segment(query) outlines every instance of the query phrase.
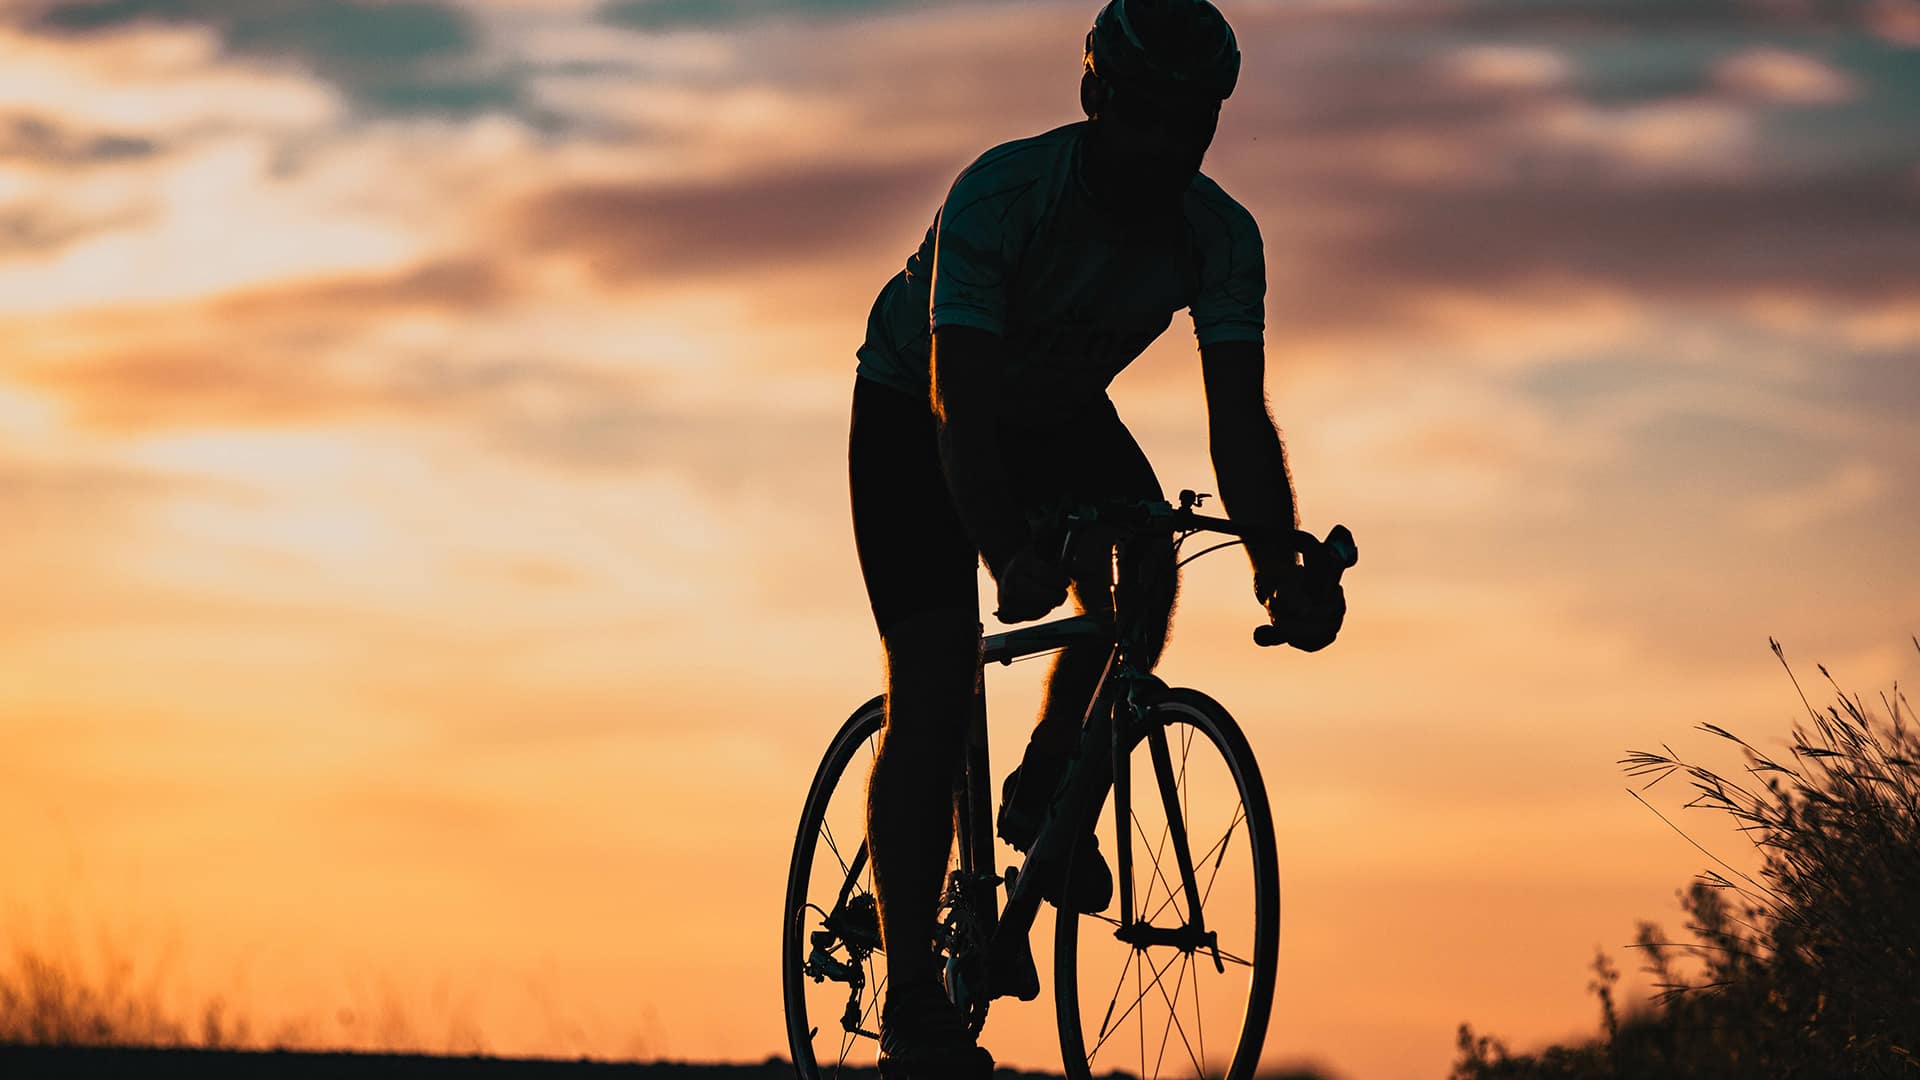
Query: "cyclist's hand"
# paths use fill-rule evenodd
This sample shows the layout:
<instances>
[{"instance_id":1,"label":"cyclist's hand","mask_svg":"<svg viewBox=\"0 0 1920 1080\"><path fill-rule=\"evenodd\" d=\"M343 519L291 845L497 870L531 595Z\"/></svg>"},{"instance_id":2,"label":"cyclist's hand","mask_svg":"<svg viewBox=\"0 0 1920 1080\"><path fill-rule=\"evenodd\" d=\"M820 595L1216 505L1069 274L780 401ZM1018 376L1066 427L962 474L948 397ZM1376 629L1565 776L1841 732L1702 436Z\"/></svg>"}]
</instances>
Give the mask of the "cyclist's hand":
<instances>
[{"instance_id":1,"label":"cyclist's hand","mask_svg":"<svg viewBox=\"0 0 1920 1080\"><path fill-rule=\"evenodd\" d=\"M1021 549L1012 556L998 577L997 608L994 615L1002 622L1009 624L1042 618L1065 601L1069 579L1062 568L1039 555L1030 545Z\"/></svg>"},{"instance_id":2,"label":"cyclist's hand","mask_svg":"<svg viewBox=\"0 0 1920 1080\"><path fill-rule=\"evenodd\" d=\"M1270 622L1284 637L1287 644L1306 652L1317 652L1333 642L1343 624L1346 607L1343 588L1337 581L1318 588L1310 586L1303 577L1297 577L1270 592L1265 600Z\"/></svg>"}]
</instances>

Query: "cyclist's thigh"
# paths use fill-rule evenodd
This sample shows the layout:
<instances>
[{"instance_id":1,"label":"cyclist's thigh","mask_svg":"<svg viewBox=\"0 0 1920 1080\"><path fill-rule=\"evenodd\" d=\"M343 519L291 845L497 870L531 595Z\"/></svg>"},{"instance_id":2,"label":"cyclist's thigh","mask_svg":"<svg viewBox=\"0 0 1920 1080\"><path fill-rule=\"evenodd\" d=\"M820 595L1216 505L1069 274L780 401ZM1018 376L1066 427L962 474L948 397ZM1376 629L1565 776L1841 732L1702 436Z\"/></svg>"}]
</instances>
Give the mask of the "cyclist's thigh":
<instances>
[{"instance_id":1,"label":"cyclist's thigh","mask_svg":"<svg viewBox=\"0 0 1920 1080\"><path fill-rule=\"evenodd\" d=\"M1023 479L1020 492L1023 503L1036 510L1066 502L1121 497L1163 499L1162 487L1147 457L1108 401L1104 401L1043 436L1015 431L1007 441L1017 447L1022 469L1010 470ZM1145 598L1158 621L1164 624L1172 607L1176 582L1171 545L1157 543L1131 547L1122 566L1122 588ZM1076 599L1085 608L1104 609L1111 605L1106 590L1110 572L1104 552L1090 547L1082 549L1070 570L1075 580Z\"/></svg>"},{"instance_id":2,"label":"cyclist's thigh","mask_svg":"<svg viewBox=\"0 0 1920 1080\"><path fill-rule=\"evenodd\" d=\"M939 460L934 419L926 402L867 379L856 379L849 442L849 477L855 544L876 625L885 641L911 626L958 621L969 634L978 632L977 552L953 508ZM944 619L934 612L953 613Z\"/></svg>"}]
</instances>

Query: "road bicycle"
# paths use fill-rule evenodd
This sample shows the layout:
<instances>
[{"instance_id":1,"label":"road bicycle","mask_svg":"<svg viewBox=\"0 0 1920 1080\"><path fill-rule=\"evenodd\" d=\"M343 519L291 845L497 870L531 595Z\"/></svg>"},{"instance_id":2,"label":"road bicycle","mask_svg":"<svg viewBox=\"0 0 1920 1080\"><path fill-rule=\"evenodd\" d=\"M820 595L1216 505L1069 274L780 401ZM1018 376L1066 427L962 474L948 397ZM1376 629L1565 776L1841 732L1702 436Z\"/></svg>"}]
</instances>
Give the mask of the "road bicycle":
<instances>
[{"instance_id":1,"label":"road bicycle","mask_svg":"<svg viewBox=\"0 0 1920 1080\"><path fill-rule=\"evenodd\" d=\"M971 723L954 789L956 844L930 945L936 946L948 995L978 1035L996 998L1036 999L1041 989L1028 938L1041 906L1041 883L1070 875L1075 847L1090 832L1112 859L1117 890L1106 911L1089 915L1058 909L1054 938L1054 997L1065 1075L1078 1080L1121 1069L1138 1077L1185 1076L1250 1080L1259 1061L1276 981L1280 886L1269 802L1249 743L1225 708L1197 690L1171 688L1135 664L1145 648L1143 612L1128 610L1118 571L1131 544L1181 542L1204 531L1235 537L1177 561L1177 565L1252 537L1288 544L1301 554L1310 588L1331 586L1357 558L1351 532L1337 525L1324 542L1303 531L1260 534L1196 510L1206 496L1183 490L1177 507L1163 500L1113 500L1074 507L1060 515L1063 564L1074 544L1097 542L1108 549L1113 581L1114 614L1082 614L983 637L982 668L1090 641L1107 645L1110 657L1082 726L1078 751L1050 801L1038 835L1021 865L996 874L983 670L977 677ZM783 994L791 1054L799 1080L831 1080L874 1061L885 968L864 826L865 786L884 723L883 697L875 696L855 710L835 735L813 779L797 829L783 911ZM1284 632L1262 625L1253 635L1259 645L1285 644Z\"/></svg>"}]
</instances>

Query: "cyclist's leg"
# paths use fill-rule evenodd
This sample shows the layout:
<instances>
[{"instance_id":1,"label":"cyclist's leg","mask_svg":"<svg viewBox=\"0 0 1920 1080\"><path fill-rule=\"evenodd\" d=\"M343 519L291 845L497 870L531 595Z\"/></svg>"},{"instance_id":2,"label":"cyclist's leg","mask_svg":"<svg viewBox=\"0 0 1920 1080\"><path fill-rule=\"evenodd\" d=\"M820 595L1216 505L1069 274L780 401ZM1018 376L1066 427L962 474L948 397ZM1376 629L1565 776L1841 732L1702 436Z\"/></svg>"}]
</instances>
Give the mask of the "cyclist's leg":
<instances>
[{"instance_id":1,"label":"cyclist's leg","mask_svg":"<svg viewBox=\"0 0 1920 1080\"><path fill-rule=\"evenodd\" d=\"M1046 437L1009 433L1009 442L1020 446L1021 461L1032 463L1021 497L1030 505L1039 506L1065 499L1093 499L1117 496L1162 498L1161 487L1148 459L1109 404L1104 402ZM1105 645L1069 647L1056 656L1049 672L1041 708L1021 765L1022 780L1003 793L1016 803L1011 832L1020 833L1037 824L1044 800L1074 751L1082 722L1108 658ZM1146 606L1148 649L1135 659L1152 669L1164 647L1178 583L1170 544L1129 551L1121 570L1122 603ZM1111 572L1106 551L1090 544L1077 551L1068 569L1076 609L1082 612L1112 612L1108 586Z\"/></svg>"},{"instance_id":2,"label":"cyclist's leg","mask_svg":"<svg viewBox=\"0 0 1920 1080\"><path fill-rule=\"evenodd\" d=\"M868 837L890 984L929 978L931 934L953 836L951 781L961 759L979 653L976 553L951 506L938 460L933 421L925 402L863 379L857 380L849 445L850 488L856 548L886 655L887 717L868 788Z\"/></svg>"},{"instance_id":3,"label":"cyclist's leg","mask_svg":"<svg viewBox=\"0 0 1920 1080\"><path fill-rule=\"evenodd\" d=\"M1150 462L1111 406L1105 402L1062 431L1051 454L1043 480L1057 492L1053 498L1093 499L1120 496L1159 499L1164 495ZM1069 755L1106 661L1104 645L1070 647L1055 657L1030 746L1036 754ZM1121 568L1122 604L1145 606L1148 646L1144 656L1136 652L1135 659L1150 671L1165 647L1177 591L1177 573L1170 544L1156 544L1129 550ZM1077 552L1069 568L1074 603L1080 612L1112 612L1109 585L1111 570L1106 552L1090 544Z\"/></svg>"},{"instance_id":4,"label":"cyclist's leg","mask_svg":"<svg viewBox=\"0 0 1920 1080\"><path fill-rule=\"evenodd\" d=\"M954 835L952 780L960 762L975 676L979 629L973 613L962 609L929 609L894 622L883 634L887 657L885 728L869 779L867 830L890 985L901 986L931 977L931 936Z\"/></svg>"}]
</instances>

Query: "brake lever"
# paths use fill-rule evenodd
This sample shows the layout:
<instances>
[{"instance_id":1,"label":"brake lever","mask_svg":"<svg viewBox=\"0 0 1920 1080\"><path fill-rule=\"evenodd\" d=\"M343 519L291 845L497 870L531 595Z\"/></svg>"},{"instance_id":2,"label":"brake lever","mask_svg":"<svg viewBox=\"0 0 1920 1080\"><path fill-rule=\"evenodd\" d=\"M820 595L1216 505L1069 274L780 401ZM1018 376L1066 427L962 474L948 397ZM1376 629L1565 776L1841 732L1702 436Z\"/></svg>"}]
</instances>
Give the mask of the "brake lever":
<instances>
[{"instance_id":1,"label":"brake lever","mask_svg":"<svg viewBox=\"0 0 1920 1080\"><path fill-rule=\"evenodd\" d=\"M1339 584L1344 571L1357 563L1357 546L1350 530L1340 523L1330 530L1325 540L1302 548L1304 570L1311 588L1328 589ZM1258 647L1273 647L1289 643L1290 637L1283 627L1269 623L1254 627L1253 640Z\"/></svg>"}]
</instances>

